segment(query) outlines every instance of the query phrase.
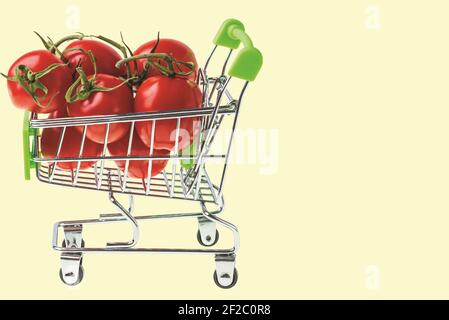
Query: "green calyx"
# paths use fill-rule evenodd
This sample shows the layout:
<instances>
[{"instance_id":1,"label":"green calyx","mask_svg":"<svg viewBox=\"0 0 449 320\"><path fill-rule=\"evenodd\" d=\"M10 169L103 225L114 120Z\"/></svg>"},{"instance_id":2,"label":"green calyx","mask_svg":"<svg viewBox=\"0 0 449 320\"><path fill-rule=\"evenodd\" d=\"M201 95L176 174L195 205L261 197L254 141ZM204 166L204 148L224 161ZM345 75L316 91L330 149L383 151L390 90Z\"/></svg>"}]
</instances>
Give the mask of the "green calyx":
<instances>
[{"instance_id":1,"label":"green calyx","mask_svg":"<svg viewBox=\"0 0 449 320\"><path fill-rule=\"evenodd\" d=\"M46 106L41 104L40 100L47 98L48 93L48 89L39 79L47 75L56 69L62 66L65 66L65 64L61 64L55 63L42 70L38 72L33 72L28 66L24 65L19 65L15 68L13 76L8 76L2 73L1 75L11 81L19 83L22 88L30 95L38 107L42 108L46 108L51 103L54 98L59 92L56 93L51 97ZM43 94L38 95L38 90L41 90Z\"/></svg>"},{"instance_id":2,"label":"green calyx","mask_svg":"<svg viewBox=\"0 0 449 320\"><path fill-rule=\"evenodd\" d=\"M90 49L87 53L91 61L94 68L94 72L93 76L89 79L81 67L77 67L76 70L78 72L79 76L75 82L70 86L65 95L65 99L68 104L78 101L88 99L92 93L97 92L107 92L112 91L133 80L135 78L130 78L125 80L117 86L110 88L99 86L96 83L97 70L95 58Z\"/></svg>"}]
</instances>

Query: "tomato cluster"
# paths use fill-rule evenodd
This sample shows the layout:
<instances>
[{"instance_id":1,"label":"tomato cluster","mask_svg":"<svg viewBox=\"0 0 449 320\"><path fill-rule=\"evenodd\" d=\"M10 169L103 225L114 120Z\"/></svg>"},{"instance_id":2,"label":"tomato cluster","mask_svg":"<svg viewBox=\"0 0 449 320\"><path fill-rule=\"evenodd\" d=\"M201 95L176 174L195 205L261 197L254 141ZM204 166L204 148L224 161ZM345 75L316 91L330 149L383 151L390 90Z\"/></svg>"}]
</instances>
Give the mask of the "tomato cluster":
<instances>
[{"instance_id":1,"label":"tomato cluster","mask_svg":"<svg viewBox=\"0 0 449 320\"><path fill-rule=\"evenodd\" d=\"M66 37L57 42L42 40L47 50L36 50L25 54L16 60L11 66L6 76L9 94L14 105L18 108L37 113L49 114L48 118L79 117L105 115L127 114L135 112L155 112L199 108L202 104L202 94L196 82L198 68L195 56L192 50L182 42L171 39L155 39L143 44L133 53L128 46L101 36L89 36L88 40L83 34ZM198 118L181 119L178 131L176 119L136 122L134 130L130 130L130 123L112 123L107 130L106 124L67 127L64 131L60 128L46 128L42 131L41 142L41 150L44 157L53 159L57 156L60 137L64 136L59 151L59 158L96 158L102 156L105 143L111 157L140 156L148 156L151 148L154 156L169 156L175 146L180 150L190 145L199 131L200 124ZM116 160L116 164L122 171L127 170L129 177L146 179L150 167L152 177L164 169L168 160L134 160L130 161ZM57 162L59 168L65 170L76 170L78 161ZM79 167L85 169L94 165L96 161L82 161ZM64 49L59 48L65 41L71 41ZM131 141L131 150L127 147ZM122 57L116 49L122 53Z\"/></svg>"}]
</instances>

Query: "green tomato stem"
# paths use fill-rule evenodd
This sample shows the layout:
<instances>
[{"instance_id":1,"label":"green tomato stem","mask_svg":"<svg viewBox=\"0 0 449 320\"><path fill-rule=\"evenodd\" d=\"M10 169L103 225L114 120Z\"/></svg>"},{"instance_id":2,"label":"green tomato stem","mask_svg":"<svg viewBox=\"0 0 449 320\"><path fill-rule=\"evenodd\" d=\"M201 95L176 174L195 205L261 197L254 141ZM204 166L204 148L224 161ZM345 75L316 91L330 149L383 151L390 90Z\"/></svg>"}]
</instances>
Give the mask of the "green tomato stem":
<instances>
[{"instance_id":1,"label":"green tomato stem","mask_svg":"<svg viewBox=\"0 0 449 320\"><path fill-rule=\"evenodd\" d=\"M66 65L62 64L55 63L38 72L33 72L30 68L25 65L19 65L15 68L14 72L14 76L10 77L3 74L9 81L13 81L18 83L32 98L36 105L41 108L45 108L50 105L53 100L59 92L56 92L51 98L46 106L42 104L39 100L47 97L48 93L48 89L39 79L43 77L51 72L57 68ZM44 94L40 96L37 95L37 90L41 90Z\"/></svg>"},{"instance_id":2,"label":"green tomato stem","mask_svg":"<svg viewBox=\"0 0 449 320\"><path fill-rule=\"evenodd\" d=\"M180 62L175 60L171 55L164 53L146 53L148 54L143 54L132 56L128 58L123 59L116 63L116 67L120 67L124 63L128 63L135 60L142 59L147 59L145 66L148 66L148 70L150 66L156 67L162 74L170 77L174 77L178 75L183 76L189 75L193 72L195 64L191 62ZM183 65L191 69L187 72L177 71L176 72L174 67L176 64L180 70L179 65ZM164 61L167 63L167 67L163 66L158 62L152 61L155 60Z\"/></svg>"},{"instance_id":3,"label":"green tomato stem","mask_svg":"<svg viewBox=\"0 0 449 320\"><path fill-rule=\"evenodd\" d=\"M57 50L59 46L65 42L73 40L81 40L86 36L82 33L78 33L76 34L67 36L62 38L56 42L54 44L52 48L51 47L51 51L53 54Z\"/></svg>"},{"instance_id":4,"label":"green tomato stem","mask_svg":"<svg viewBox=\"0 0 449 320\"><path fill-rule=\"evenodd\" d=\"M122 54L125 59L128 57L126 47L113 40L108 38L101 35L92 35L89 37L93 37L103 41L113 46L119 50ZM129 64L126 65L127 78L131 78L131 70Z\"/></svg>"}]
</instances>

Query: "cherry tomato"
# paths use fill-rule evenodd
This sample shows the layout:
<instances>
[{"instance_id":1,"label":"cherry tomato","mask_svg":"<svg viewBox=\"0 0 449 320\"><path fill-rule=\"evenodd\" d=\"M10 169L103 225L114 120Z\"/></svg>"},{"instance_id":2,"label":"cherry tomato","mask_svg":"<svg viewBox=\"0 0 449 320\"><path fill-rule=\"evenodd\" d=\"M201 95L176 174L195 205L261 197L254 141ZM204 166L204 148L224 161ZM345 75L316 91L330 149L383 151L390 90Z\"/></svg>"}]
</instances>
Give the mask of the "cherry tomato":
<instances>
[{"instance_id":1,"label":"cherry tomato","mask_svg":"<svg viewBox=\"0 0 449 320\"><path fill-rule=\"evenodd\" d=\"M154 53L166 53L170 55L178 61L187 62L191 62L195 64L193 72L186 77L191 80L195 81L197 75L198 69L198 65L194 54L192 50L185 44L177 40L171 39L160 39L156 49ZM135 50L134 55L147 54L151 52L157 41L158 40L152 40L142 45ZM142 72L146 61L144 58L136 60L139 73ZM160 75L160 73L157 69L151 68L147 76L148 77L156 75ZM190 69L185 66L180 66L180 71L184 72L188 72ZM167 65L165 61L161 61L160 64L166 67ZM130 63L131 70L134 71L134 64Z\"/></svg>"},{"instance_id":2,"label":"cherry tomato","mask_svg":"<svg viewBox=\"0 0 449 320\"><path fill-rule=\"evenodd\" d=\"M134 112L153 112L201 108L202 98L202 94L198 86L192 81L179 78L171 78L164 76L153 76L144 81L137 91L134 103ZM154 148L170 150L175 146L177 119L166 119L164 120L156 120L155 127ZM181 118L178 142L178 149L182 149L190 145L200 128L200 119L197 117ZM143 142L150 147L153 121L142 121L136 123L136 130Z\"/></svg>"},{"instance_id":3,"label":"cherry tomato","mask_svg":"<svg viewBox=\"0 0 449 320\"><path fill-rule=\"evenodd\" d=\"M73 117L122 114L131 113L133 109L133 95L131 89L118 78L107 74L97 74L95 79L95 85L107 88L112 88L120 86L112 90L100 92L96 91L91 92L89 96L83 100L78 100L69 104L67 108L69 116ZM114 123L110 125L107 142L110 143L118 140L128 133L130 123ZM91 140L97 143L104 143L106 131L106 124L92 125L88 126L86 135ZM82 132L83 127L76 127Z\"/></svg>"},{"instance_id":4,"label":"cherry tomato","mask_svg":"<svg viewBox=\"0 0 449 320\"><path fill-rule=\"evenodd\" d=\"M72 74L75 74L75 67L80 66L88 76L94 74L94 68L90 59L87 53L90 49L95 58L97 67L97 73L107 74L117 76L117 77L125 74L126 70L124 66L120 68L116 68L115 65L118 61L122 59L119 53L112 47L100 41L94 40L84 39L82 40L77 40L72 42L64 49L63 54L66 59L68 59L69 67L71 68ZM75 50L80 49L82 50Z\"/></svg>"},{"instance_id":5,"label":"cherry tomato","mask_svg":"<svg viewBox=\"0 0 449 320\"><path fill-rule=\"evenodd\" d=\"M50 113L60 108L66 108L66 103L64 97L67 89L71 83L71 74L69 68L57 57L47 50L36 50L25 54L16 60L11 66L8 72L9 79L21 77L29 91L33 92L38 102L37 104L32 95L16 80L8 80L7 84L10 97L14 105L18 108L38 113ZM50 65L58 64L59 66L39 78L39 73L50 67ZM46 87L47 93L44 92Z\"/></svg>"},{"instance_id":6,"label":"cherry tomato","mask_svg":"<svg viewBox=\"0 0 449 320\"><path fill-rule=\"evenodd\" d=\"M129 160L128 173L129 177L143 179L148 176L148 170L149 160ZM120 157L128 156L127 155L129 139L129 134L115 142L108 145L108 149L111 156ZM149 148L144 144L134 131L132 142L130 156L149 156L150 154ZM169 160L152 160L151 175L152 176L159 174L165 167L168 161ZM166 150L161 150L153 149L153 156L169 156L170 152ZM124 173L126 164L126 160L115 160L115 163Z\"/></svg>"},{"instance_id":7,"label":"cherry tomato","mask_svg":"<svg viewBox=\"0 0 449 320\"><path fill-rule=\"evenodd\" d=\"M78 158L80 155L80 151L82 140L82 134L73 126L71 127L67 127L64 136L59 155L60 158ZM62 132L62 128L46 128L42 130L41 145L41 149L42 153L45 158L54 158L56 157L59 140ZM82 157L99 157L102 153L103 149L103 145L95 143L85 138L83 149ZM77 161L71 162L57 162L57 167L64 170L76 170L77 166ZM56 118L67 117L66 111L57 111L49 115L49 118ZM84 161L80 163L80 170L86 169L94 165L96 161Z\"/></svg>"}]
</instances>

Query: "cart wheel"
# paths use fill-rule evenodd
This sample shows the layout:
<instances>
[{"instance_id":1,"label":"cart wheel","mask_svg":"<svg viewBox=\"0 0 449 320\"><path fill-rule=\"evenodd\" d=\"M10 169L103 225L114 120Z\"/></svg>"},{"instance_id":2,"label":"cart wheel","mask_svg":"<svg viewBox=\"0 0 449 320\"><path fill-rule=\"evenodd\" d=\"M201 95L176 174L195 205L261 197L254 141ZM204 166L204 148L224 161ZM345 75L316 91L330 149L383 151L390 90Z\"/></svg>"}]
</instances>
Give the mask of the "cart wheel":
<instances>
[{"instance_id":1,"label":"cart wheel","mask_svg":"<svg viewBox=\"0 0 449 320\"><path fill-rule=\"evenodd\" d=\"M214 246L218 241L219 239L219 233L217 229L216 232L215 238L213 242L208 244L203 243L200 232L198 229L197 234L197 239L199 243L203 246L208 247Z\"/></svg>"},{"instance_id":2,"label":"cart wheel","mask_svg":"<svg viewBox=\"0 0 449 320\"><path fill-rule=\"evenodd\" d=\"M83 238L81 241L81 248L84 248L85 246L85 242ZM66 242L64 239L62 242L62 247L65 248L66 248ZM83 256L81 253L80 266L82 266L83 262Z\"/></svg>"},{"instance_id":3,"label":"cart wheel","mask_svg":"<svg viewBox=\"0 0 449 320\"><path fill-rule=\"evenodd\" d=\"M62 268L60 268L59 272L59 276L62 282L67 285L71 286L75 286L79 284L83 279L84 275L84 269L80 264L78 278L75 283L67 283L63 277Z\"/></svg>"},{"instance_id":4,"label":"cart wheel","mask_svg":"<svg viewBox=\"0 0 449 320\"><path fill-rule=\"evenodd\" d=\"M81 248L84 248L85 246L85 242L83 238L81 241ZM66 248L66 242L64 239L62 242L62 247L65 248Z\"/></svg>"},{"instance_id":5,"label":"cart wheel","mask_svg":"<svg viewBox=\"0 0 449 320\"><path fill-rule=\"evenodd\" d=\"M234 268L234 273L232 282L229 285L225 286L221 284L220 283L218 279L217 272L218 271L214 271L214 276L213 274L215 284L219 287L223 289L228 289L233 287L237 283L238 277L238 273L236 268Z\"/></svg>"}]
</instances>

